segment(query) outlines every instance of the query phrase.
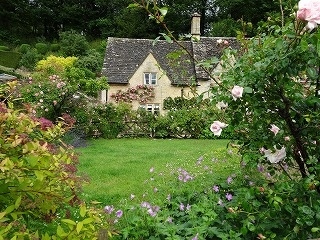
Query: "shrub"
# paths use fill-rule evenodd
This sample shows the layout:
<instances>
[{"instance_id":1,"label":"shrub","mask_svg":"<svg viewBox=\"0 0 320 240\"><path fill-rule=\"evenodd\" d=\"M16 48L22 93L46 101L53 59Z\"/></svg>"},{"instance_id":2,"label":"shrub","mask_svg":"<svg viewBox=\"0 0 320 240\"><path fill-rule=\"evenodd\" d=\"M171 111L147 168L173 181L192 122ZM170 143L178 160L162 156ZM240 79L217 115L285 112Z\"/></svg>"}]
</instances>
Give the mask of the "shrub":
<instances>
[{"instance_id":1,"label":"shrub","mask_svg":"<svg viewBox=\"0 0 320 240\"><path fill-rule=\"evenodd\" d=\"M41 72L43 72L49 74L59 74L63 73L66 69L72 67L76 61L78 59L75 57L60 57L52 55L50 55L45 59L41 60L38 62L37 62L35 70Z\"/></svg>"},{"instance_id":2,"label":"shrub","mask_svg":"<svg viewBox=\"0 0 320 240\"><path fill-rule=\"evenodd\" d=\"M47 44L45 43L37 43L36 42L35 47L40 54L44 55L48 52L49 48Z\"/></svg>"},{"instance_id":3,"label":"shrub","mask_svg":"<svg viewBox=\"0 0 320 240\"><path fill-rule=\"evenodd\" d=\"M21 58L19 64L19 66L24 67L30 70L33 70L36 64L42 57L43 56L39 54L36 49L31 49L24 53L23 54Z\"/></svg>"},{"instance_id":4,"label":"shrub","mask_svg":"<svg viewBox=\"0 0 320 240\"><path fill-rule=\"evenodd\" d=\"M8 51L11 49L9 47L0 45L0 51Z\"/></svg>"},{"instance_id":5,"label":"shrub","mask_svg":"<svg viewBox=\"0 0 320 240\"><path fill-rule=\"evenodd\" d=\"M50 46L50 51L54 52L58 52L60 49L60 45L57 43L52 43Z\"/></svg>"},{"instance_id":6,"label":"shrub","mask_svg":"<svg viewBox=\"0 0 320 240\"><path fill-rule=\"evenodd\" d=\"M62 32L60 35L60 49L64 56L75 56L80 57L78 56L84 55L89 48L89 44L84 36L74 31L65 31L67 32Z\"/></svg>"},{"instance_id":7,"label":"shrub","mask_svg":"<svg viewBox=\"0 0 320 240\"><path fill-rule=\"evenodd\" d=\"M95 73L99 73L101 70L103 62L103 55L102 55L98 52L95 50L88 50L86 54L86 55L79 57L78 62L77 60L76 66L80 68L85 68Z\"/></svg>"},{"instance_id":8,"label":"shrub","mask_svg":"<svg viewBox=\"0 0 320 240\"><path fill-rule=\"evenodd\" d=\"M53 75L47 78L34 79L31 77L29 77L28 82L21 86L18 93L23 99L22 100L23 102L31 105L33 109L34 114L39 117L44 117L52 121L56 121L64 113L68 111L68 107L72 109L76 105L72 100L77 87L71 84L67 81L63 79L56 75Z\"/></svg>"},{"instance_id":9,"label":"shrub","mask_svg":"<svg viewBox=\"0 0 320 240\"><path fill-rule=\"evenodd\" d=\"M10 68L16 69L18 67L20 59L21 59L21 54L17 52L9 51L1 51L0 49L0 65Z\"/></svg>"},{"instance_id":10,"label":"shrub","mask_svg":"<svg viewBox=\"0 0 320 240\"><path fill-rule=\"evenodd\" d=\"M21 44L19 48L19 52L23 54L25 54L29 51L31 50L31 45L27 44Z\"/></svg>"},{"instance_id":11,"label":"shrub","mask_svg":"<svg viewBox=\"0 0 320 240\"><path fill-rule=\"evenodd\" d=\"M35 118L30 112L30 108L26 111L13 109L0 102L0 147L1 157L0 168L2 173L0 177L0 227L1 239L54 239L67 237L75 239L90 239L97 238L100 231L104 231L110 236L108 224L104 219L103 211L93 206L88 206L77 197L84 179L77 175L78 158L72 149L60 141L60 137L73 125L66 117L64 122L60 122L55 125L50 121L44 118ZM8 94L12 84L0 85L0 97ZM71 215L69 210L74 210L75 214ZM51 226L54 230L50 232Z\"/></svg>"}]
</instances>

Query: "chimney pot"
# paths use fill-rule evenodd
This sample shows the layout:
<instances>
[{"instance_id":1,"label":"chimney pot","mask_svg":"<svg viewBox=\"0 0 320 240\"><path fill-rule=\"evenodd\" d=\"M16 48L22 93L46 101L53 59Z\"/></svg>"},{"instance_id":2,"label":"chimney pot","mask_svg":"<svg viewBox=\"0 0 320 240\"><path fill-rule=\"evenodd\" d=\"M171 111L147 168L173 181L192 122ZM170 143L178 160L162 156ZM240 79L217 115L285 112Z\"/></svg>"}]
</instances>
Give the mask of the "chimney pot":
<instances>
[{"instance_id":1,"label":"chimney pot","mask_svg":"<svg viewBox=\"0 0 320 240\"><path fill-rule=\"evenodd\" d=\"M195 13L192 15L191 28L191 34L193 39L200 40L200 34L201 36L200 27L200 23L201 15L199 13Z\"/></svg>"}]
</instances>

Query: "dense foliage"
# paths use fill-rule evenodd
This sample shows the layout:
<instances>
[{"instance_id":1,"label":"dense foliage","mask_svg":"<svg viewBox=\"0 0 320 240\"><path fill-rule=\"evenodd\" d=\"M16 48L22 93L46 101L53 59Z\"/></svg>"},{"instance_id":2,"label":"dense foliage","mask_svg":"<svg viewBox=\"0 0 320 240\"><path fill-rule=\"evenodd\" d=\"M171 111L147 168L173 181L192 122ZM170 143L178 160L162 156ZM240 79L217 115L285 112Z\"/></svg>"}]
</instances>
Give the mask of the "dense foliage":
<instances>
[{"instance_id":1,"label":"dense foliage","mask_svg":"<svg viewBox=\"0 0 320 240\"><path fill-rule=\"evenodd\" d=\"M17 45L30 39L43 38L47 40L51 40L59 38L59 33L72 30L85 35L91 38L105 38L109 36L120 37L147 38L155 38L161 30L158 26L153 24L148 18L143 9L128 9L127 6L134 1L130 0L113 0L103 1L99 0L91 1L92 0L80 1L74 0L66 2L62 1L34 0L36 1L18 0L4 0L1 2L0 17L2 20L0 23L0 40ZM277 8L276 4L272 1L265 2L260 0L250 1L243 0L230 2L225 0L214 1L208 0L173 0L151 1L146 1L151 4L157 2L162 6L166 6L170 9L166 20L168 25L171 29L175 29L175 34L186 34L190 33L190 18L193 13L197 12L201 14L202 34L206 33L210 31L210 24L224 19L231 18L236 21L242 18L246 21L251 21L255 24L262 20L265 20L269 13L274 12Z\"/></svg>"},{"instance_id":2,"label":"dense foliage","mask_svg":"<svg viewBox=\"0 0 320 240\"><path fill-rule=\"evenodd\" d=\"M9 85L1 85L0 96L5 97L8 102L9 108L4 102L0 102L0 169L1 173L0 180L0 239L55 239L69 237L66 239L97 239L100 229L108 230L108 225L100 211L94 208L89 208L77 197L84 179L77 175L77 169L78 159L74 151L60 140L61 136L72 126L73 122L66 118L55 125L50 120L33 116L31 107L25 110L14 110L9 100L7 90L12 91L14 87L14 82ZM69 214L71 208L79 214ZM52 229L48 228L51 223Z\"/></svg>"},{"instance_id":3,"label":"dense foliage","mask_svg":"<svg viewBox=\"0 0 320 240\"><path fill-rule=\"evenodd\" d=\"M124 204L125 211L121 220L121 239L131 238L136 240L140 237L156 239L311 239L320 237L320 217L318 213L320 208L319 154L320 148L318 136L320 110L319 43L320 35L317 26L320 22L319 1L303 0L299 4L299 11L290 18L283 17L280 25L273 25L273 20L263 26L265 32L251 39L242 39L242 48L238 51L227 48L221 60L224 71L212 76L218 85L212 87L212 104L222 107L229 118L223 121L217 117L213 122L210 128L214 135L218 136L228 129L233 132L230 153L237 149L241 157L241 172L237 172L224 180L212 182L209 165L201 156L195 163L197 174L192 175L182 167L171 170L171 174L177 174L177 183L173 182L172 191L161 191L168 182L156 179L163 177L165 173L154 173L154 168L149 169L151 173L150 184L154 194L150 193L136 203ZM149 9L147 5L142 5L159 23L163 21L166 11L162 8ZM207 72L212 73L206 62L201 64ZM174 37L169 31L167 36Z\"/></svg>"},{"instance_id":4,"label":"dense foliage","mask_svg":"<svg viewBox=\"0 0 320 240\"><path fill-rule=\"evenodd\" d=\"M35 114L39 117L44 117L53 121L55 121L65 113L73 115L77 110L90 102L90 96L95 101L98 91L103 89L107 89L108 86L105 77L98 78L87 68L76 67L78 57L58 57L50 55L45 59L39 61L35 67L36 71L25 81L22 84L17 93L23 103L30 103L34 108Z\"/></svg>"}]
</instances>

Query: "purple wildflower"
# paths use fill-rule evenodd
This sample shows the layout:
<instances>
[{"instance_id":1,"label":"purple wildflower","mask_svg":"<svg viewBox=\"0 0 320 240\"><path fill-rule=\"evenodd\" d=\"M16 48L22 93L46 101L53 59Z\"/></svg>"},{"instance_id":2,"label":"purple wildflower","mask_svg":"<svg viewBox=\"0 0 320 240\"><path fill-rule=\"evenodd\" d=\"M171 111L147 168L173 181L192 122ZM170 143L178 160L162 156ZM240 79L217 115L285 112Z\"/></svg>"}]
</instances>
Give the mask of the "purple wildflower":
<instances>
[{"instance_id":1,"label":"purple wildflower","mask_svg":"<svg viewBox=\"0 0 320 240\"><path fill-rule=\"evenodd\" d=\"M170 223L173 223L173 221L172 217L168 217L166 221L166 222Z\"/></svg>"},{"instance_id":2,"label":"purple wildflower","mask_svg":"<svg viewBox=\"0 0 320 240\"><path fill-rule=\"evenodd\" d=\"M187 171L182 169L178 169L179 174L178 179L181 181L186 182L193 179L193 178Z\"/></svg>"},{"instance_id":3,"label":"purple wildflower","mask_svg":"<svg viewBox=\"0 0 320 240\"><path fill-rule=\"evenodd\" d=\"M229 201L231 201L233 198L232 194L228 193L226 195L226 199Z\"/></svg>"},{"instance_id":4,"label":"purple wildflower","mask_svg":"<svg viewBox=\"0 0 320 240\"><path fill-rule=\"evenodd\" d=\"M230 184L233 180L231 176L230 175L227 179L227 183Z\"/></svg>"},{"instance_id":5,"label":"purple wildflower","mask_svg":"<svg viewBox=\"0 0 320 240\"><path fill-rule=\"evenodd\" d=\"M151 207L150 203L146 202L142 202L141 205L141 207L146 208L150 208Z\"/></svg>"},{"instance_id":6,"label":"purple wildflower","mask_svg":"<svg viewBox=\"0 0 320 240\"><path fill-rule=\"evenodd\" d=\"M215 192L219 192L219 186L215 185L214 184L213 189Z\"/></svg>"},{"instance_id":7,"label":"purple wildflower","mask_svg":"<svg viewBox=\"0 0 320 240\"><path fill-rule=\"evenodd\" d=\"M191 205L187 204L186 209L186 210L190 210L191 209Z\"/></svg>"},{"instance_id":8,"label":"purple wildflower","mask_svg":"<svg viewBox=\"0 0 320 240\"><path fill-rule=\"evenodd\" d=\"M152 210L154 209L150 208L146 211L148 212L150 216L155 217L156 216L156 212Z\"/></svg>"},{"instance_id":9,"label":"purple wildflower","mask_svg":"<svg viewBox=\"0 0 320 240\"><path fill-rule=\"evenodd\" d=\"M179 208L181 211L184 211L185 207L183 203L180 203Z\"/></svg>"},{"instance_id":10,"label":"purple wildflower","mask_svg":"<svg viewBox=\"0 0 320 240\"><path fill-rule=\"evenodd\" d=\"M167 199L169 202L171 200L171 196L172 195L168 194Z\"/></svg>"},{"instance_id":11,"label":"purple wildflower","mask_svg":"<svg viewBox=\"0 0 320 240\"><path fill-rule=\"evenodd\" d=\"M263 172L264 171L264 167L262 165L258 164L257 168L259 172Z\"/></svg>"},{"instance_id":12,"label":"purple wildflower","mask_svg":"<svg viewBox=\"0 0 320 240\"><path fill-rule=\"evenodd\" d=\"M118 210L116 213L117 218L118 218L122 217L123 213L123 211L122 210Z\"/></svg>"},{"instance_id":13,"label":"purple wildflower","mask_svg":"<svg viewBox=\"0 0 320 240\"><path fill-rule=\"evenodd\" d=\"M192 240L198 240L198 232L195 236L195 237L192 238Z\"/></svg>"},{"instance_id":14,"label":"purple wildflower","mask_svg":"<svg viewBox=\"0 0 320 240\"><path fill-rule=\"evenodd\" d=\"M109 214L110 214L114 211L114 207L112 206L105 206L104 211Z\"/></svg>"},{"instance_id":15,"label":"purple wildflower","mask_svg":"<svg viewBox=\"0 0 320 240\"><path fill-rule=\"evenodd\" d=\"M199 165L200 165L203 160L203 156L200 156L198 159L196 164Z\"/></svg>"}]
</instances>

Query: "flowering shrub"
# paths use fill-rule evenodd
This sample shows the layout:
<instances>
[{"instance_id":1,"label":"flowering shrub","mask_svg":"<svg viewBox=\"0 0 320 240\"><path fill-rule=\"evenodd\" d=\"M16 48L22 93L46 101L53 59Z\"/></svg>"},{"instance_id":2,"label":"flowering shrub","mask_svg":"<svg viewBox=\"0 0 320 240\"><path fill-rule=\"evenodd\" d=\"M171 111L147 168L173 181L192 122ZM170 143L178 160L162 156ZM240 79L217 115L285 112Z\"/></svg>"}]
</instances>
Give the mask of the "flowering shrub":
<instances>
[{"instance_id":1,"label":"flowering shrub","mask_svg":"<svg viewBox=\"0 0 320 240\"><path fill-rule=\"evenodd\" d=\"M122 91L120 90L116 93L111 95L111 96L117 103L119 102L123 102L130 103L134 101L138 101L140 103L146 103L152 99L153 97L154 99L154 89L152 86L144 85L137 85L136 87L132 87L127 89L126 91Z\"/></svg>"},{"instance_id":2,"label":"flowering shrub","mask_svg":"<svg viewBox=\"0 0 320 240\"><path fill-rule=\"evenodd\" d=\"M69 83L68 81L61 79L61 77L57 75L51 75L46 79L39 80L29 77L28 82L23 85L19 92L19 96L23 97L23 101L26 103L32 104L33 109L33 113L35 116L44 117L53 121L57 120L57 117L61 117L63 112L66 111L65 107L70 101L77 88Z\"/></svg>"},{"instance_id":3,"label":"flowering shrub","mask_svg":"<svg viewBox=\"0 0 320 240\"><path fill-rule=\"evenodd\" d=\"M108 224L104 219L103 211L93 206L88 206L78 198L78 194L84 179L77 174L78 159L74 151L58 139L71 127L72 121L65 116L66 121L54 124L49 120L42 117L37 118L30 114L30 109L25 110L15 110L0 102L0 186L0 239L59 239L67 237L71 239L92 239L97 238L99 231L106 231L110 233ZM7 87L0 86L0 96L7 96L7 90L12 91L12 83ZM79 213L75 218L71 218L69 210L70 208ZM52 233L46 228L50 225L55 229ZM38 224L35 230L34 224ZM9 101L8 105L12 105Z\"/></svg>"},{"instance_id":4,"label":"flowering shrub","mask_svg":"<svg viewBox=\"0 0 320 240\"><path fill-rule=\"evenodd\" d=\"M216 136L228 129L235 133L230 146L236 147L241 157L241 173L237 172L224 180L217 180L211 176L209 163L202 169L194 168L198 174L188 174L190 181L166 181L158 187L152 178L152 189L156 195L153 201L143 200L148 209L157 206L157 212L152 214L137 205L127 207L121 227L122 238L195 239L312 239L320 237L320 183L319 174L320 146L319 142L320 118L320 79L319 75L320 33L316 27L319 22L318 12L320 1L302 0L299 4L298 13L291 16L298 16L287 23L283 21L278 25L269 26L270 32L262 33L255 38L242 40L242 48L239 52L227 47L221 61L224 71L217 76L212 76L218 85L212 88L212 103L229 115L226 122L220 122L218 117L210 128ZM150 10L148 4L141 4L155 20L162 24L167 9L155 6ZM197 160L196 165L200 166L205 163L202 158ZM173 185L168 192L164 185L169 183ZM182 179L184 171L180 171L178 176ZM306 22L310 32L305 31ZM173 37L169 31L167 38ZM202 66L208 66L207 60Z\"/></svg>"},{"instance_id":5,"label":"flowering shrub","mask_svg":"<svg viewBox=\"0 0 320 240\"><path fill-rule=\"evenodd\" d=\"M34 111L34 115L38 117L44 117L53 121L55 121L65 113L74 115L77 110L90 102L96 101L94 98L92 101L91 97L97 97L98 91L104 89L108 88L107 82L104 77L96 78L95 74L86 69L74 67L77 57L68 57L66 58L53 56L49 56L47 59L39 61L37 65L37 71L32 74L22 85L17 92L17 96L25 103L32 105Z\"/></svg>"}]
</instances>

